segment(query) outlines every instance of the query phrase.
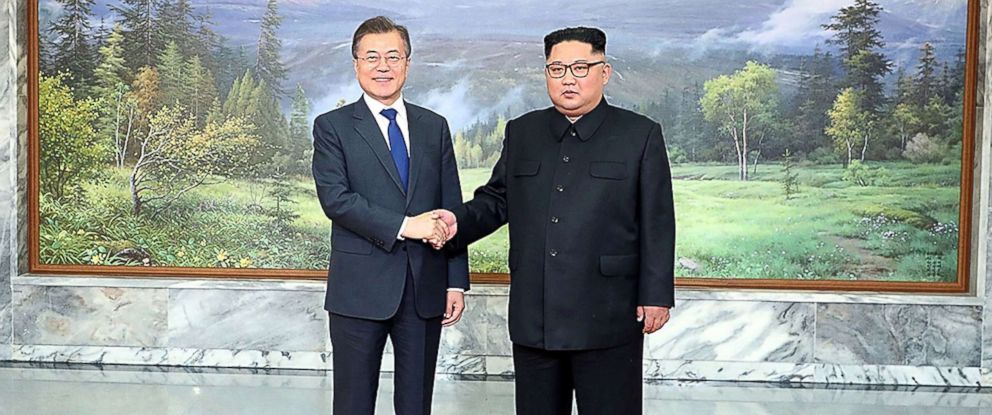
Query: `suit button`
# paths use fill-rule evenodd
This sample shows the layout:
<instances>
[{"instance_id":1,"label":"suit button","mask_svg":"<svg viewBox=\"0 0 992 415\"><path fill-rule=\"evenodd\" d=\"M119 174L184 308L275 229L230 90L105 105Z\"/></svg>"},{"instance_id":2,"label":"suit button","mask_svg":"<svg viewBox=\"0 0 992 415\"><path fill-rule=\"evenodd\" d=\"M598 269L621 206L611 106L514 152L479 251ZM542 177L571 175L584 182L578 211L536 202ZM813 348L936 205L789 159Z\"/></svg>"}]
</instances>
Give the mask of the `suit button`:
<instances>
[{"instance_id":1,"label":"suit button","mask_svg":"<svg viewBox=\"0 0 992 415\"><path fill-rule=\"evenodd\" d=\"M552 216L551 218L551 222L553 223L557 223L559 222L559 218L556 216Z\"/></svg>"},{"instance_id":2,"label":"suit button","mask_svg":"<svg viewBox=\"0 0 992 415\"><path fill-rule=\"evenodd\" d=\"M575 137L577 135L576 131L572 130L570 134L571 134L571 136Z\"/></svg>"},{"instance_id":3,"label":"suit button","mask_svg":"<svg viewBox=\"0 0 992 415\"><path fill-rule=\"evenodd\" d=\"M570 157L568 156L563 156L562 159L563 163L569 163L570 161Z\"/></svg>"},{"instance_id":4,"label":"suit button","mask_svg":"<svg viewBox=\"0 0 992 415\"><path fill-rule=\"evenodd\" d=\"M405 245L401 247L402 252L403 251L407 251L407 247Z\"/></svg>"},{"instance_id":5,"label":"suit button","mask_svg":"<svg viewBox=\"0 0 992 415\"><path fill-rule=\"evenodd\" d=\"M551 249L549 253L551 255L549 256L556 257L558 255L558 251L554 249Z\"/></svg>"},{"instance_id":6,"label":"suit button","mask_svg":"<svg viewBox=\"0 0 992 415\"><path fill-rule=\"evenodd\" d=\"M558 185L556 185L555 190L559 192L563 192L564 190L564 186L560 184Z\"/></svg>"}]
</instances>

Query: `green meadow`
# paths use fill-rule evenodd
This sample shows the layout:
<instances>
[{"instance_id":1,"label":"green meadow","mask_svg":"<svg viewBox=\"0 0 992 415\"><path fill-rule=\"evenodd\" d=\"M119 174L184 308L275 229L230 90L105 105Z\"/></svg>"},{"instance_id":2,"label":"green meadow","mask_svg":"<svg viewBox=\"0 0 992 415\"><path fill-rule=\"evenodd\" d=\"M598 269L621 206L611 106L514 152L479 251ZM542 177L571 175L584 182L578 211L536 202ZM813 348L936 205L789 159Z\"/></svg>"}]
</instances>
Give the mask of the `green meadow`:
<instances>
[{"instance_id":1,"label":"green meadow","mask_svg":"<svg viewBox=\"0 0 992 415\"><path fill-rule=\"evenodd\" d=\"M786 199L783 165L760 165L747 182L737 181L737 165L689 164L673 166L677 227L677 276L705 277L925 281L953 281L956 273L959 193L957 165L924 165L905 162L874 162L870 185L864 186L846 180L840 165L801 165L793 167L799 190ZM43 196L41 210L41 258L44 263L202 267L323 269L327 263L329 222L321 213L310 178L301 177L280 182L228 181L201 186L183 197L161 214L131 215L125 170L107 170L96 182L85 184L73 198L58 202ZM472 272L507 272L508 232L506 226L470 249ZM470 200L473 190L488 179L488 168L462 170L463 196ZM270 197L277 187L290 188L288 200Z\"/></svg>"}]
</instances>

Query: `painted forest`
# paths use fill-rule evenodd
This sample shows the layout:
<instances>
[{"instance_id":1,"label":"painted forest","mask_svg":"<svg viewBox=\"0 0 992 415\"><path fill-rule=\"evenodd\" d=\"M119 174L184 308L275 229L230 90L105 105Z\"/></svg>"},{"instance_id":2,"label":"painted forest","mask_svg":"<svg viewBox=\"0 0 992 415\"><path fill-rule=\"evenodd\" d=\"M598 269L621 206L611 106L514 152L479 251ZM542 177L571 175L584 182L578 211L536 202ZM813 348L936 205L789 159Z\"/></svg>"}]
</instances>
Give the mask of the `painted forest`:
<instances>
[{"instance_id":1,"label":"painted forest","mask_svg":"<svg viewBox=\"0 0 992 415\"><path fill-rule=\"evenodd\" d=\"M326 261L327 226L292 232L292 222L300 216L294 212L305 183L294 178L309 175L311 146L310 105L302 88L285 89L286 70L280 59L281 40L275 35L282 21L275 0L271 0L260 22L257 48L250 59L246 48L230 49L210 26L209 18L195 11L190 1L127 0L112 9L120 19L93 28L91 14L92 0L63 1L63 13L48 29L52 41L41 43L42 73L39 83L39 114L42 143L41 166L42 256L45 262L130 265L320 268ZM279 103L286 98L292 102L288 118ZM261 254L241 255L246 247Z\"/></svg>"}]
</instances>

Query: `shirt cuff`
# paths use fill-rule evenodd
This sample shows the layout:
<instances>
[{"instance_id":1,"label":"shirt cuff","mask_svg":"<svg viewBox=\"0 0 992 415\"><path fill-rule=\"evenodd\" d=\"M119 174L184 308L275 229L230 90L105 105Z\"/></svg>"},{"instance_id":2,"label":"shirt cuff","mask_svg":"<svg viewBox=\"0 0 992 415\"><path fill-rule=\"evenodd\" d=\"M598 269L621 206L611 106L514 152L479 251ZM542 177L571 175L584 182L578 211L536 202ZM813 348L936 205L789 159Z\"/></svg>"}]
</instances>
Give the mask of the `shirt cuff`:
<instances>
[{"instance_id":1,"label":"shirt cuff","mask_svg":"<svg viewBox=\"0 0 992 415\"><path fill-rule=\"evenodd\" d=\"M397 240L405 240L405 239L402 235L405 230L407 223L407 221L411 218L407 217L404 217L402 224L397 235Z\"/></svg>"},{"instance_id":2,"label":"shirt cuff","mask_svg":"<svg viewBox=\"0 0 992 415\"><path fill-rule=\"evenodd\" d=\"M452 287L447 289L448 292L456 292L465 293L465 289L461 288Z\"/></svg>"}]
</instances>

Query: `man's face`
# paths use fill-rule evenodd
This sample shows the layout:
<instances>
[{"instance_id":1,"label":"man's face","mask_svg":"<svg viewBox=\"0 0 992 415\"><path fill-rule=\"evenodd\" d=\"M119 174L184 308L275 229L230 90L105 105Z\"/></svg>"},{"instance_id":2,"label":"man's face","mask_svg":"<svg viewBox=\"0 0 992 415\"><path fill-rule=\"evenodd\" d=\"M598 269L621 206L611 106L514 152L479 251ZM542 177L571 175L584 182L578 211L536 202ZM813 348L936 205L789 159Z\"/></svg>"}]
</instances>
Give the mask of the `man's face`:
<instances>
[{"instance_id":1,"label":"man's face","mask_svg":"<svg viewBox=\"0 0 992 415\"><path fill-rule=\"evenodd\" d=\"M554 105L558 111L569 117L575 117L583 115L591 111L597 106L603 95L603 89L609 81L612 69L609 64L602 63L589 66L587 74L583 77L576 77L573 72L575 67L565 71L564 76L557 78L552 77L548 70L545 71L548 93ZM573 65L577 63L593 63L605 60L605 55L598 53L593 53L591 44L575 41L564 41L553 46L546 63L553 64Z\"/></svg>"},{"instance_id":2,"label":"man's face","mask_svg":"<svg viewBox=\"0 0 992 415\"><path fill-rule=\"evenodd\" d=\"M395 31L387 33L369 34L362 37L357 47L357 57L354 62L356 76L363 91L372 98L386 105L390 105L398 99L406 79L409 63L404 42L399 32ZM376 62L369 62L369 57L377 57Z\"/></svg>"}]
</instances>

